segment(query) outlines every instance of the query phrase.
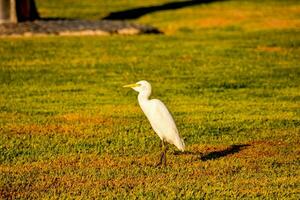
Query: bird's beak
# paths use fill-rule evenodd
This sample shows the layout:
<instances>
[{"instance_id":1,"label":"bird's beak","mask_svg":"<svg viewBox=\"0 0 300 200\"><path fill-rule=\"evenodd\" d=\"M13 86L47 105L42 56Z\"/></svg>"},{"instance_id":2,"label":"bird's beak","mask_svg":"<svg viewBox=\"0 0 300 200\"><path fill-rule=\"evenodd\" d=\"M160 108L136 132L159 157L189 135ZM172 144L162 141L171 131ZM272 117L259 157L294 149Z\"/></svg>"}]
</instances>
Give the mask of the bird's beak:
<instances>
[{"instance_id":1,"label":"bird's beak","mask_svg":"<svg viewBox=\"0 0 300 200\"><path fill-rule=\"evenodd\" d=\"M129 88L139 87L141 85L136 83L134 84L125 85L122 87L131 87Z\"/></svg>"}]
</instances>

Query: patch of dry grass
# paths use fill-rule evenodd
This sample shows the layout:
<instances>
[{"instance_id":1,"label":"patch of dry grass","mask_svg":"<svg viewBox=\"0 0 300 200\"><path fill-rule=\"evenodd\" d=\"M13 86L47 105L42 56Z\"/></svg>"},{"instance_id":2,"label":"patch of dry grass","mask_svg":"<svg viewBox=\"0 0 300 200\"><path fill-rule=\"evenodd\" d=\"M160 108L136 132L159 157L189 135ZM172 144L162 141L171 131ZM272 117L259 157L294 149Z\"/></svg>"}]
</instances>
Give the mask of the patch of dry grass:
<instances>
[{"instance_id":1,"label":"patch of dry grass","mask_svg":"<svg viewBox=\"0 0 300 200\"><path fill-rule=\"evenodd\" d=\"M180 194L184 196L195 195L201 197L204 193L206 197L230 195L225 192L230 188L236 197L251 196L269 196L296 197L299 171L292 168L298 159L289 153L299 155L299 147L280 141L254 141L242 146L236 151L230 146L193 145L189 146L187 152L178 154L174 152L168 155L168 167L164 169L154 167L159 155L149 154L140 156L112 157L111 155L81 154L69 156L62 156L45 161L21 164L10 166L1 166L1 170L7 182L1 189L2 197L37 198L41 193L59 195L63 193L80 197L89 191L89 198L102 197L106 195L115 196L129 195L138 192L150 192L153 188L158 191L167 190L162 193L170 197ZM178 193L169 193L173 188L178 188ZM286 191L279 190L282 187L287 187ZM286 149L294 149L287 154ZM110 191L117 191L112 195ZM25 183L21 180L26 177Z\"/></svg>"}]
</instances>

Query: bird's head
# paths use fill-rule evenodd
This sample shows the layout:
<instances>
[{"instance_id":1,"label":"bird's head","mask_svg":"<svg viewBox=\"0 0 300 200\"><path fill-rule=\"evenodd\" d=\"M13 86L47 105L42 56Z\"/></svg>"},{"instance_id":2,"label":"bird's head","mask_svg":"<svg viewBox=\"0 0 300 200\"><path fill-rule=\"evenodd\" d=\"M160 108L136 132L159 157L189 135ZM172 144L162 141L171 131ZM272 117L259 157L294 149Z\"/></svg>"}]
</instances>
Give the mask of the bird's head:
<instances>
[{"instance_id":1,"label":"bird's head","mask_svg":"<svg viewBox=\"0 0 300 200\"><path fill-rule=\"evenodd\" d=\"M150 83L144 80L140 81L136 83L123 86L124 87L129 87L138 92L142 94L146 94L150 95L151 91L151 87Z\"/></svg>"}]
</instances>

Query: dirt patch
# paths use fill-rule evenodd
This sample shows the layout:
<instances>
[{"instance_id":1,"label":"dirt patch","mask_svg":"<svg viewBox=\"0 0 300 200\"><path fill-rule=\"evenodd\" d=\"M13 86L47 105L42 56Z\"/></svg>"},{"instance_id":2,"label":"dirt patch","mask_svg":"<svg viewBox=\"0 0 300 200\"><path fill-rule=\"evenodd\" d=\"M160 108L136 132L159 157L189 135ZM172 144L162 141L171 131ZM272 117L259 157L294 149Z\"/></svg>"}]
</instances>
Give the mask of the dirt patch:
<instances>
[{"instance_id":1,"label":"dirt patch","mask_svg":"<svg viewBox=\"0 0 300 200\"><path fill-rule=\"evenodd\" d=\"M51 124L43 125L30 124L26 125L9 125L6 127L8 131L14 134L20 135L23 134L47 134L55 132L58 133L71 133L76 131L76 127L75 127L71 125L63 125Z\"/></svg>"},{"instance_id":2,"label":"dirt patch","mask_svg":"<svg viewBox=\"0 0 300 200\"><path fill-rule=\"evenodd\" d=\"M60 116L57 116L56 119L57 119L64 122L76 123L93 124L111 125L113 125L115 120L114 121L111 117L93 116L89 116L83 115L76 113L71 113Z\"/></svg>"},{"instance_id":3,"label":"dirt patch","mask_svg":"<svg viewBox=\"0 0 300 200\"><path fill-rule=\"evenodd\" d=\"M256 49L257 51L268 52L282 52L286 51L284 48L278 47L262 46L258 46Z\"/></svg>"},{"instance_id":4,"label":"dirt patch","mask_svg":"<svg viewBox=\"0 0 300 200\"><path fill-rule=\"evenodd\" d=\"M224 18L204 18L206 19L197 20L196 25L202 28L204 28L219 27L223 27L234 24L235 22L236 24L236 22L230 19Z\"/></svg>"},{"instance_id":5,"label":"dirt patch","mask_svg":"<svg viewBox=\"0 0 300 200\"><path fill-rule=\"evenodd\" d=\"M254 25L255 24L251 25L251 23L249 26L254 28L259 27L263 27L265 29L269 28L270 29L278 29L295 28L300 28L300 20L282 19L264 19L259 22L258 22Z\"/></svg>"}]
</instances>

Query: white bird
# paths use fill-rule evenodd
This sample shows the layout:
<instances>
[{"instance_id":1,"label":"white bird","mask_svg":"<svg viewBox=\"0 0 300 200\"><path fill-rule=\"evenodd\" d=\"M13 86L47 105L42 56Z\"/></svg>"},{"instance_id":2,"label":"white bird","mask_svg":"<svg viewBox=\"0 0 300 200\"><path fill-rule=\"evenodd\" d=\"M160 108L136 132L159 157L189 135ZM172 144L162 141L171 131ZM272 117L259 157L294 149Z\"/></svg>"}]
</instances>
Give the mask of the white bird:
<instances>
[{"instance_id":1,"label":"white bird","mask_svg":"<svg viewBox=\"0 0 300 200\"><path fill-rule=\"evenodd\" d=\"M129 87L138 92L139 92L138 97L138 101L141 108L144 113L148 119L154 131L155 131L162 141L162 152L160 160L159 165L163 164L166 165L166 149L165 142L175 145L179 150L184 151L185 145L183 139L180 138L176 125L172 116L168 110L164 103L157 99L149 99L151 92L151 86L148 82L143 80L136 83L123 86L124 87Z\"/></svg>"}]
</instances>

